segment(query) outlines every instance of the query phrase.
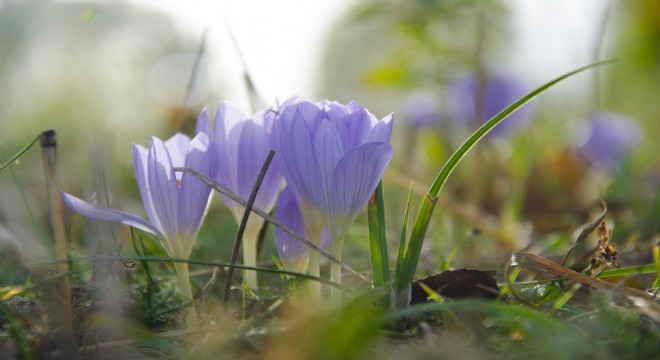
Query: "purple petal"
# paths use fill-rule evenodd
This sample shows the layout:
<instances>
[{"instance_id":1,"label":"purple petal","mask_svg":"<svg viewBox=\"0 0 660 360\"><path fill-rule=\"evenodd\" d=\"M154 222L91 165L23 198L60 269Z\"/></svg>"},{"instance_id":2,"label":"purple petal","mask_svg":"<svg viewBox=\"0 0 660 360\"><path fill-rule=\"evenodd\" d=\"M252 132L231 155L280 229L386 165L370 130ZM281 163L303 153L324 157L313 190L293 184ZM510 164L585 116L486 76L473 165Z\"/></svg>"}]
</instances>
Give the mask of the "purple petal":
<instances>
[{"instance_id":1,"label":"purple petal","mask_svg":"<svg viewBox=\"0 0 660 360\"><path fill-rule=\"evenodd\" d=\"M159 218L155 210L151 194L150 185L148 179L147 166L148 168L148 150L137 144L133 144L133 155L135 174L139 189L148 218L155 227L162 230L162 226Z\"/></svg>"},{"instance_id":2,"label":"purple petal","mask_svg":"<svg viewBox=\"0 0 660 360\"><path fill-rule=\"evenodd\" d=\"M213 134L211 130L210 120L209 119L208 115L208 111L206 107L204 107L200 113L196 124L195 134L204 133L211 139L213 138Z\"/></svg>"},{"instance_id":3,"label":"purple petal","mask_svg":"<svg viewBox=\"0 0 660 360\"><path fill-rule=\"evenodd\" d=\"M235 126L243 123L248 117L240 108L229 102L223 101L216 112L215 127L215 133L216 139L221 138L226 138Z\"/></svg>"},{"instance_id":4,"label":"purple petal","mask_svg":"<svg viewBox=\"0 0 660 360\"><path fill-rule=\"evenodd\" d=\"M314 148L312 144L310 130L301 112L297 110L293 117L282 117L277 121L274 129L274 133L277 145L277 155L282 167L282 172L286 181L291 190L299 201L310 202L314 191L310 187L316 186L316 181L320 171L314 155Z\"/></svg>"},{"instance_id":5,"label":"purple petal","mask_svg":"<svg viewBox=\"0 0 660 360\"><path fill-rule=\"evenodd\" d=\"M125 212L104 207L87 202L81 199L61 191L62 198L65 204L72 210L86 217L96 220L114 222L119 222L139 229L163 238L163 236L159 230L147 221L135 215Z\"/></svg>"},{"instance_id":6,"label":"purple petal","mask_svg":"<svg viewBox=\"0 0 660 360\"><path fill-rule=\"evenodd\" d=\"M240 134L238 158L238 167L236 176L238 181L238 194L245 199L249 198L255 183L271 148L270 139L262 124L251 120L247 121ZM270 211L274 205L281 183L281 175L277 161L274 159L271 163L259 190L255 203L257 207L265 211Z\"/></svg>"},{"instance_id":7,"label":"purple petal","mask_svg":"<svg viewBox=\"0 0 660 360\"><path fill-rule=\"evenodd\" d=\"M354 103L355 110L343 118L342 121L345 132L343 135L344 150L347 151L363 143L365 135L371 130L371 123L370 114L365 109Z\"/></svg>"},{"instance_id":8,"label":"purple petal","mask_svg":"<svg viewBox=\"0 0 660 360\"><path fill-rule=\"evenodd\" d=\"M295 117L303 118L311 135L316 131L316 127L324 116L324 112L318 104L307 100L297 99L287 106L283 106L280 110L280 118L279 122L291 123Z\"/></svg>"},{"instance_id":9,"label":"purple petal","mask_svg":"<svg viewBox=\"0 0 660 360\"><path fill-rule=\"evenodd\" d=\"M217 176L218 182L226 186L230 189L237 191L239 185L237 175L239 166L238 162L239 154L240 135L247 119L247 115L231 103L223 102L216 113L215 130L215 141L218 165Z\"/></svg>"},{"instance_id":10,"label":"purple petal","mask_svg":"<svg viewBox=\"0 0 660 360\"><path fill-rule=\"evenodd\" d=\"M333 171L334 172L336 166L344 154L344 150L342 142L336 129L330 121L323 119L318 128L314 145L314 151L320 172L313 178L308 178L305 182L313 184L312 188L313 190L311 194L315 205L322 212L329 212L331 204Z\"/></svg>"},{"instance_id":11,"label":"purple petal","mask_svg":"<svg viewBox=\"0 0 660 360\"><path fill-rule=\"evenodd\" d=\"M158 219L161 227L161 232L167 237L174 237L179 233L177 226L178 188L176 177L175 177L170 157L164 144L160 139L153 137L152 138L148 156L147 180L149 185L149 193L153 202L154 212Z\"/></svg>"},{"instance_id":12,"label":"purple petal","mask_svg":"<svg viewBox=\"0 0 660 360\"><path fill-rule=\"evenodd\" d=\"M363 142L365 143L370 142L385 142L389 143L392 131L393 125L393 114L390 114L379 121L377 119L371 130L367 134Z\"/></svg>"},{"instance_id":13,"label":"purple petal","mask_svg":"<svg viewBox=\"0 0 660 360\"><path fill-rule=\"evenodd\" d=\"M177 214L178 228L179 234L185 234L190 238L194 238L198 231L208 206L211 191L210 187L189 173L183 173L181 183L179 187ZM205 133L200 133L190 142L185 161L185 166L196 170L208 176L212 171L213 166L210 155L208 138Z\"/></svg>"},{"instance_id":14,"label":"purple petal","mask_svg":"<svg viewBox=\"0 0 660 360\"><path fill-rule=\"evenodd\" d=\"M332 210L332 214L343 215L347 215L349 218L357 214L365 205L381 179L393 156L393 148L387 143L368 143L359 146L348 152L340 161L335 170L333 182Z\"/></svg>"},{"instance_id":15,"label":"purple petal","mask_svg":"<svg viewBox=\"0 0 660 360\"><path fill-rule=\"evenodd\" d=\"M288 228L302 237L306 239L307 233L304 224L302 214L291 190L287 187L280 195L275 212L275 218ZM297 258L308 253L308 249L306 245L296 239L278 227L275 230L275 237L277 248L281 258L285 264L288 260Z\"/></svg>"},{"instance_id":16,"label":"purple petal","mask_svg":"<svg viewBox=\"0 0 660 360\"><path fill-rule=\"evenodd\" d=\"M183 167L186 161L185 159L187 150L191 140L189 137L181 133L177 133L169 139L164 142L165 148L166 148L172 163L172 167ZM178 172L175 174L178 182L179 180L180 182L182 174Z\"/></svg>"}]
</instances>

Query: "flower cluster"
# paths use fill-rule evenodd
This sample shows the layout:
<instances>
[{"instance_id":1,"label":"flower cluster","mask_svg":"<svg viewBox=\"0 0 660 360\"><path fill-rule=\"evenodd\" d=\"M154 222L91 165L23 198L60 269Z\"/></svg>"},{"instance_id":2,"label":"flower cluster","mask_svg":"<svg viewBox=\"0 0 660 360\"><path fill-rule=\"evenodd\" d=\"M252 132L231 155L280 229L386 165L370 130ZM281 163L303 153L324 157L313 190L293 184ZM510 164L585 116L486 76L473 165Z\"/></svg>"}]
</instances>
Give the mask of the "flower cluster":
<instances>
[{"instance_id":1,"label":"flower cluster","mask_svg":"<svg viewBox=\"0 0 660 360\"><path fill-rule=\"evenodd\" d=\"M211 188L190 174L174 171L175 167L189 167L214 179L244 199L248 198L269 151L274 148L276 155L267 172L255 201L255 206L266 212L272 211L285 179L287 188L282 192L276 211L277 219L318 246L331 249L332 255L339 258L346 233L378 184L391 160L393 151L389 141L392 130L392 114L380 120L353 101L346 105L329 101L313 102L294 97L285 102L279 110L267 109L250 116L226 101L217 110L213 127L205 108L199 115L194 139L178 133L165 142L153 136L148 150L139 145L133 145L135 173L148 220L125 212L95 205L63 192L63 200L72 210L93 219L123 223L156 235L167 253L173 258L185 259L189 257L210 200ZM282 231L276 231L276 242L284 264L292 270L305 271L308 266L310 274L319 276L319 255ZM257 266L257 239L265 221L259 217L250 216L244 237L244 264ZM176 269L183 297L192 300L187 262L177 262ZM222 197L236 220L241 220L245 208L226 197ZM253 288L257 286L256 272L248 272L246 282ZM332 280L341 282L340 267L332 268Z\"/></svg>"}]
</instances>

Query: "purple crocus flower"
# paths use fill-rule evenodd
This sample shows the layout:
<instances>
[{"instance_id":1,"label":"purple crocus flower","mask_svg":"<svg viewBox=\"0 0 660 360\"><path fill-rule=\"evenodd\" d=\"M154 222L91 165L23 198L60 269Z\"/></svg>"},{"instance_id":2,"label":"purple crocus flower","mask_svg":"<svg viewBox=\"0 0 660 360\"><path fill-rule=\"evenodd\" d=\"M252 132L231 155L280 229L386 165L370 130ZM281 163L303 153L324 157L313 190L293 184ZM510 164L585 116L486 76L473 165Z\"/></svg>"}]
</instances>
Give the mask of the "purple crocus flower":
<instances>
[{"instance_id":1,"label":"purple crocus flower","mask_svg":"<svg viewBox=\"0 0 660 360\"><path fill-rule=\"evenodd\" d=\"M582 154L589 163L596 168L602 170L611 170L617 168L623 156L629 151L635 148L638 143L641 133L639 126L635 120L627 116L621 114L610 112L599 112L594 114L589 118L586 131L585 141L578 148L579 153Z\"/></svg>"},{"instance_id":2,"label":"purple crocus flower","mask_svg":"<svg viewBox=\"0 0 660 360\"><path fill-rule=\"evenodd\" d=\"M438 105L439 97L431 92L427 91L416 91L409 94L403 101L403 116L408 124L414 128L419 129L423 129L439 125L441 117L440 110Z\"/></svg>"},{"instance_id":3,"label":"purple crocus flower","mask_svg":"<svg viewBox=\"0 0 660 360\"><path fill-rule=\"evenodd\" d=\"M481 82L476 76L463 76L454 81L451 90L454 108L452 119L457 122L482 124L525 95L527 89L523 82L513 75L501 73L494 73L485 76ZM532 108L528 104L512 114L500 124L491 130L490 134L497 136L503 136L521 129L532 116ZM480 105L481 110L477 110Z\"/></svg>"},{"instance_id":4,"label":"purple crocus flower","mask_svg":"<svg viewBox=\"0 0 660 360\"><path fill-rule=\"evenodd\" d=\"M137 182L149 221L129 213L104 207L87 202L62 191L63 201L73 210L84 216L97 220L123 223L156 235L169 256L180 259L187 259L191 252L200 226L209 204L211 188L190 174L175 172L174 167L188 167L210 176L215 175L215 166L214 155L208 151L210 139L204 134L199 134L192 140L185 135L178 133L165 142L153 136L148 150L137 144L133 144L133 158ZM192 301L192 294L188 274L188 264L184 262L174 262L183 297ZM189 312L189 325L194 325L196 318L193 310Z\"/></svg>"},{"instance_id":5,"label":"purple crocus flower","mask_svg":"<svg viewBox=\"0 0 660 360\"><path fill-rule=\"evenodd\" d=\"M308 265L308 260L309 248L304 244L279 228L275 228L275 238L278 251L284 267L288 270L299 272L305 272ZM280 195L275 210L275 219L297 234L304 238L308 238L308 233L304 223L302 214L300 209L291 190L287 187ZM323 231L321 242L321 249L328 249L330 242L330 235L328 231Z\"/></svg>"},{"instance_id":6,"label":"purple crocus flower","mask_svg":"<svg viewBox=\"0 0 660 360\"><path fill-rule=\"evenodd\" d=\"M354 102L345 105L331 101L312 102L293 96L282 105L274 129L277 153L281 162L283 175L298 203L311 241L319 246L323 228L327 227L332 238L331 254L340 259L344 237L359 211L363 208L382 177L393 156L393 150L389 142L392 130L392 113L379 121L376 117ZM310 274L319 276L318 253L310 252ZM332 264L331 277L333 281L340 282L341 270L338 265Z\"/></svg>"},{"instance_id":7,"label":"purple crocus flower","mask_svg":"<svg viewBox=\"0 0 660 360\"><path fill-rule=\"evenodd\" d=\"M197 123L197 132L207 134L212 140L212 146L217 156L218 169L216 178L218 182L222 184L242 198L247 201L269 152L274 147L271 140L271 135L275 114L272 110L265 110L255 114L250 117L234 105L228 102L222 102L216 113L213 131L205 110ZM271 163L263 180L256 198L254 206L266 212L270 212L274 207L282 182L282 177L278 161L274 159ZM244 264L250 266L257 266L257 244L260 231L264 224L264 219L257 216L249 216L243 239L243 250ZM244 207L222 195L223 200L230 210L237 222L240 222L244 214ZM246 283L252 288L257 288L257 273L249 270L246 274Z\"/></svg>"}]
</instances>

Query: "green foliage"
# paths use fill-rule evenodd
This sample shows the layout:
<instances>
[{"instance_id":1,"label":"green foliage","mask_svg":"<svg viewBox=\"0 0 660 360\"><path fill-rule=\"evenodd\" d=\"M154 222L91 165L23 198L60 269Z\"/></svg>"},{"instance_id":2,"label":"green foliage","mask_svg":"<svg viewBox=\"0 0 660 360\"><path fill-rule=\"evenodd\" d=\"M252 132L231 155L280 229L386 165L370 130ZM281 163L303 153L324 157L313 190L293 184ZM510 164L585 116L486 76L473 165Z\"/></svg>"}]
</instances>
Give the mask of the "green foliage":
<instances>
[{"instance_id":1,"label":"green foliage","mask_svg":"<svg viewBox=\"0 0 660 360\"><path fill-rule=\"evenodd\" d=\"M0 165L0 175L9 169L14 165L17 164L21 157L23 157L37 142L42 134L39 134L22 149L9 159L4 164Z\"/></svg>"},{"instance_id":2,"label":"green foliage","mask_svg":"<svg viewBox=\"0 0 660 360\"><path fill-rule=\"evenodd\" d=\"M388 253L387 248L386 228L385 223L383 190L381 181L377 187L368 204L369 239L370 247L372 275L374 285L379 288L383 288L389 285L390 281Z\"/></svg>"},{"instance_id":3,"label":"green foliage","mask_svg":"<svg viewBox=\"0 0 660 360\"><path fill-rule=\"evenodd\" d=\"M485 123L460 146L448 160L440 171L423 200L416 219L405 256L404 264L395 281L394 285L395 291L402 291L407 288L413 279L425 237L435 205L437 197L450 175L469 150L493 128L525 104L554 85L567 78L584 71L610 62L606 61L593 64L580 68L558 77L534 90L499 113Z\"/></svg>"}]
</instances>

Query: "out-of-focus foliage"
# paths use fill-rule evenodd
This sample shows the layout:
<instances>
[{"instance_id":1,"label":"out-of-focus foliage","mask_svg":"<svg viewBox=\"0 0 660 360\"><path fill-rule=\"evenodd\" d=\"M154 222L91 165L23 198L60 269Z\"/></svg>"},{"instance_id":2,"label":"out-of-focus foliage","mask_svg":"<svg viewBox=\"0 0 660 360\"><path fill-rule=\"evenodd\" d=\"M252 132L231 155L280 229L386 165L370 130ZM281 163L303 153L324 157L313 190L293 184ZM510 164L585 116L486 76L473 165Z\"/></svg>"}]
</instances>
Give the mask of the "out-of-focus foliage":
<instances>
[{"instance_id":1,"label":"out-of-focus foliage","mask_svg":"<svg viewBox=\"0 0 660 360\"><path fill-rule=\"evenodd\" d=\"M609 202L616 227L616 242L626 242L626 250L645 253L660 231L655 220L660 212L658 144L653 139L659 135L657 102L651 99L660 90L657 44L660 38L656 5L651 1L613 3L603 19L605 29L592 46L599 51L592 61L617 57L617 62L595 70L591 78L592 86L576 97L572 88L564 94L559 90L543 95L524 109L526 120L506 119L498 134L480 143L448 183L447 195L451 198L476 207L479 220L457 215L460 209L445 209L454 215L437 218L441 228L433 230L437 254L446 254L458 248L457 264L468 264L481 259L477 254L489 254L495 263L507 255L507 250L533 245L540 250L568 244L556 234L576 227L587 219L601 197ZM510 53L515 37L511 27L509 3L498 1L477 2L429 0L421 1L362 2L337 27L329 43L325 65L325 83L331 97L360 99L375 112L395 109L395 131L392 141L397 149L391 171L384 177L387 201L401 204L389 218L400 219L409 181L429 183L447 158L483 119L464 120L465 114L494 113L489 107L495 96L504 99L500 109L524 94L508 95L502 86L489 89L488 80L495 75L521 82L528 91L536 86L509 67L515 54ZM593 127L592 114L603 112L618 113L632 120L621 130ZM605 167L596 164L607 155L616 151L616 164ZM481 248L492 245L503 252L473 248L477 242ZM584 152L599 148L599 159ZM465 85L465 77L472 78L470 87ZM470 236L471 228L477 228L480 232ZM548 79L559 74L540 74ZM618 136L600 136L616 132ZM506 131L509 126L517 131Z\"/></svg>"}]
</instances>

